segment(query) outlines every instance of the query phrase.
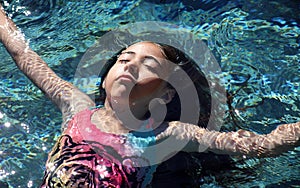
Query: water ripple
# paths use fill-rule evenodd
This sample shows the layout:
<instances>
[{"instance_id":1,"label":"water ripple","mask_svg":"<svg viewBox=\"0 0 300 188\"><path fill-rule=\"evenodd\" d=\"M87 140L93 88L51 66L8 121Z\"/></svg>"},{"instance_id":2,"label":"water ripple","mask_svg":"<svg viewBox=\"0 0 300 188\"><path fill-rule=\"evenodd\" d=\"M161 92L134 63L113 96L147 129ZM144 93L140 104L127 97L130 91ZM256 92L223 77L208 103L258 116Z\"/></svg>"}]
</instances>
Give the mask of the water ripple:
<instances>
[{"instance_id":1,"label":"water ripple","mask_svg":"<svg viewBox=\"0 0 300 188\"><path fill-rule=\"evenodd\" d=\"M261 133L267 133L281 123L299 121L300 107L300 71L299 67L300 57L300 47L299 10L293 7L299 7L296 1L286 1L282 0L270 1L239 0L235 1L207 0L199 2L186 0L180 1L137 0L133 1L104 1L41 0L23 0L2 1L5 8L30 41L31 47L39 53L58 74L69 80L77 66L83 53L100 37L107 32L121 25L137 21L164 21L178 25L180 29L187 29L206 42L219 61L225 79L228 92L233 96L232 104L235 118L228 116L227 128L243 128ZM0 46L0 54L2 58L0 74L0 144L0 186L7 183L13 187L37 187L41 180L47 153L59 134L61 118L57 110L43 95L36 87L32 85L16 67L4 49ZM229 169L212 177L203 177L208 183L203 187L231 186L238 187L283 185L297 183L299 175L299 149L273 159L237 159L235 169ZM94 83L89 80L78 80L90 84L83 89L89 90ZM34 104L34 108L29 108Z\"/></svg>"}]
</instances>

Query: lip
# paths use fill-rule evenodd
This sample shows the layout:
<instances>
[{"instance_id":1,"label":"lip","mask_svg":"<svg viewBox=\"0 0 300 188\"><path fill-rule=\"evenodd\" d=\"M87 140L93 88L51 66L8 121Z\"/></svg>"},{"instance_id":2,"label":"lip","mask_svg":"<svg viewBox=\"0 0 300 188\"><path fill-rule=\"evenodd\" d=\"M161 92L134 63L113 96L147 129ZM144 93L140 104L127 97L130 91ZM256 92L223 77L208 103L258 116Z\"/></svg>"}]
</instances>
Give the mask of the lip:
<instances>
[{"instance_id":1,"label":"lip","mask_svg":"<svg viewBox=\"0 0 300 188\"><path fill-rule=\"evenodd\" d=\"M125 74L120 76L116 79L120 79L125 81L129 81L135 83L136 81L132 76Z\"/></svg>"}]
</instances>

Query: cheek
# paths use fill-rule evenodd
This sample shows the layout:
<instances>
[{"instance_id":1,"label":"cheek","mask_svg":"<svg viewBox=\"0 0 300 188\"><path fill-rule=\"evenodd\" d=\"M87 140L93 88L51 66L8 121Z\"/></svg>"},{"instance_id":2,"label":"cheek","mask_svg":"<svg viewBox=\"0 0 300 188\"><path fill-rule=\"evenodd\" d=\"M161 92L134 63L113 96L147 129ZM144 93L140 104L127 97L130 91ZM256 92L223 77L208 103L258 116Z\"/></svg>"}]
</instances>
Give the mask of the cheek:
<instances>
[{"instance_id":1,"label":"cheek","mask_svg":"<svg viewBox=\"0 0 300 188\"><path fill-rule=\"evenodd\" d=\"M115 78L117 74L118 68L114 65L109 71L106 76L104 82L104 88L106 88L110 86L115 79Z\"/></svg>"}]
</instances>

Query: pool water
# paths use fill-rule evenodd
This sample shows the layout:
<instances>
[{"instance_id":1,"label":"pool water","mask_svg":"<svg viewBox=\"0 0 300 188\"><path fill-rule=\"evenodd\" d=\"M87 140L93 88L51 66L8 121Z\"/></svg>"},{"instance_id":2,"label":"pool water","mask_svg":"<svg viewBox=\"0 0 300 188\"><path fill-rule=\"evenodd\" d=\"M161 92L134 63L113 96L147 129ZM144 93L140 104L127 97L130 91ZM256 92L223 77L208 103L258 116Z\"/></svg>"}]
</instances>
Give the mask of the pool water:
<instances>
[{"instance_id":1,"label":"pool water","mask_svg":"<svg viewBox=\"0 0 300 188\"><path fill-rule=\"evenodd\" d=\"M267 133L274 129L278 124L300 121L300 19L300 2L284 0L269 1L265 0L237 0L233 1L211 0L196 1L192 0L158 0L110 1L106 0L98 1L45 0L41 1L17 0L8 1L4 0L2 4L29 40L31 47L63 78L71 82L77 66L84 52L106 33L119 27L130 23L148 21L161 21L177 25L179 29L186 29L205 42L216 57L221 68L226 90L233 98L227 110L225 130L234 130L241 128L261 133ZM57 109L17 68L5 49L1 45L0 50L1 59L0 67L0 187L39 187L42 178L47 155L60 133L61 116ZM252 158L232 158L235 162L232 166L210 174L199 175L199 179L205 187L300 187L300 147L277 157L260 159Z\"/></svg>"}]
</instances>

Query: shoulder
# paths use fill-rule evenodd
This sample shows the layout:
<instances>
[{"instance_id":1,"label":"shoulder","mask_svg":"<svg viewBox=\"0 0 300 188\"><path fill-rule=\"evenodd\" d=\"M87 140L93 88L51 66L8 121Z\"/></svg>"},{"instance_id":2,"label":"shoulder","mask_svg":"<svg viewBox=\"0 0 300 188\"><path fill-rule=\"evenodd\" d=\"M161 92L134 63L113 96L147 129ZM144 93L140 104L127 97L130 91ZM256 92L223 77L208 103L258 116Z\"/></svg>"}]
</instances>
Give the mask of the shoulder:
<instances>
[{"instance_id":1,"label":"shoulder","mask_svg":"<svg viewBox=\"0 0 300 188\"><path fill-rule=\"evenodd\" d=\"M71 111L63 112L63 116L62 131L63 132L71 126L72 126L76 123L80 123L84 122L86 125L87 123L91 124L91 118L93 114L97 111L101 111L104 110L100 107L97 107L93 106L91 107L87 107L80 110L75 111Z\"/></svg>"}]
</instances>

